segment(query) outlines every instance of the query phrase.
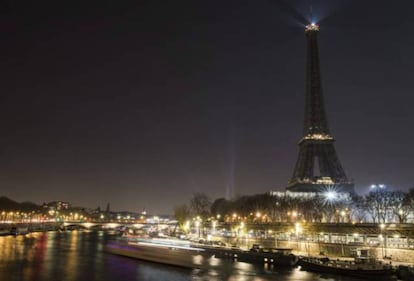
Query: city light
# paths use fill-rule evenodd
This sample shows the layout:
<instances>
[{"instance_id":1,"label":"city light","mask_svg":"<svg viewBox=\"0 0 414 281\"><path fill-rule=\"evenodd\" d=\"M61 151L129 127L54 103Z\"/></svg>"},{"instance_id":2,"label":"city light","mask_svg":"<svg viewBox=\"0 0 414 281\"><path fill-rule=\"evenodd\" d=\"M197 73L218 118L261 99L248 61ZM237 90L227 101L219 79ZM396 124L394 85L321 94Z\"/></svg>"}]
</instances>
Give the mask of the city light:
<instances>
[{"instance_id":1,"label":"city light","mask_svg":"<svg viewBox=\"0 0 414 281\"><path fill-rule=\"evenodd\" d=\"M295 223L295 231L296 235L300 234L302 232L302 228L300 223Z\"/></svg>"},{"instance_id":2,"label":"city light","mask_svg":"<svg viewBox=\"0 0 414 281\"><path fill-rule=\"evenodd\" d=\"M313 22L310 24L306 25L305 31L318 31L319 29L319 25Z\"/></svg>"},{"instance_id":3,"label":"city light","mask_svg":"<svg viewBox=\"0 0 414 281\"><path fill-rule=\"evenodd\" d=\"M371 184L370 188L373 189L379 188L380 189L385 189L386 187L386 185L384 184Z\"/></svg>"},{"instance_id":4,"label":"city light","mask_svg":"<svg viewBox=\"0 0 414 281\"><path fill-rule=\"evenodd\" d=\"M332 191L329 191L324 193L325 198L329 201L333 201L336 200L337 196L336 192Z\"/></svg>"}]
</instances>

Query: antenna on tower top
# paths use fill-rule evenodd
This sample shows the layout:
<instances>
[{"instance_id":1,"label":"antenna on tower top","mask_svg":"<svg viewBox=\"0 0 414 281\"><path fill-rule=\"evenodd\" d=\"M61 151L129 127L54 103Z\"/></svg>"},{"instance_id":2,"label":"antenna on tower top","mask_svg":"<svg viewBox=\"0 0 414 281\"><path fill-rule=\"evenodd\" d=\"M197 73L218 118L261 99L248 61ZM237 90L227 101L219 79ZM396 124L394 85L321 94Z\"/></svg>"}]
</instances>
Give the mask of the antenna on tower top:
<instances>
[{"instance_id":1,"label":"antenna on tower top","mask_svg":"<svg viewBox=\"0 0 414 281\"><path fill-rule=\"evenodd\" d=\"M314 23L313 19L313 15L312 2L313 1L309 0L310 10L310 21L312 25Z\"/></svg>"},{"instance_id":2,"label":"antenna on tower top","mask_svg":"<svg viewBox=\"0 0 414 281\"><path fill-rule=\"evenodd\" d=\"M306 25L305 31L307 32L310 31L317 31L319 30L319 26L313 21L313 9L311 0L309 0L310 10L310 24Z\"/></svg>"}]
</instances>

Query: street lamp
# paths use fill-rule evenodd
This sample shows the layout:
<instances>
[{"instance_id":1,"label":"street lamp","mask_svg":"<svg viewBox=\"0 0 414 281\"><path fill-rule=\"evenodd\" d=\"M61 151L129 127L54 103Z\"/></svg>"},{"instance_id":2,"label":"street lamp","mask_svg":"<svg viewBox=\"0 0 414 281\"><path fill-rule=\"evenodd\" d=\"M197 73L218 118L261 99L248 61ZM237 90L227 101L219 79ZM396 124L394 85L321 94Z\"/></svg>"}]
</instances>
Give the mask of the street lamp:
<instances>
[{"instance_id":1,"label":"street lamp","mask_svg":"<svg viewBox=\"0 0 414 281\"><path fill-rule=\"evenodd\" d=\"M187 220L184 225L183 228L184 231L187 232L188 232L188 231L190 228L190 221Z\"/></svg>"},{"instance_id":2,"label":"street lamp","mask_svg":"<svg viewBox=\"0 0 414 281\"><path fill-rule=\"evenodd\" d=\"M215 235L216 231L217 222L218 221L214 220L212 222L212 234Z\"/></svg>"},{"instance_id":3,"label":"street lamp","mask_svg":"<svg viewBox=\"0 0 414 281\"><path fill-rule=\"evenodd\" d=\"M382 241L382 250L383 258L387 257L387 238L385 234L383 234L385 228L385 224L381 223L383 224L380 224L380 229L381 231L380 238Z\"/></svg>"},{"instance_id":4,"label":"street lamp","mask_svg":"<svg viewBox=\"0 0 414 281\"><path fill-rule=\"evenodd\" d=\"M233 218L232 221L235 222L237 218L237 213L233 213L232 218Z\"/></svg>"},{"instance_id":5,"label":"street lamp","mask_svg":"<svg viewBox=\"0 0 414 281\"><path fill-rule=\"evenodd\" d=\"M238 233L239 238L242 238L243 234L243 230L245 226L244 222L241 222L239 226Z\"/></svg>"},{"instance_id":6,"label":"street lamp","mask_svg":"<svg viewBox=\"0 0 414 281\"><path fill-rule=\"evenodd\" d=\"M399 214L399 218L397 219L399 219L399 223L404 223L405 221L404 215L404 211L401 209L399 209L398 214Z\"/></svg>"},{"instance_id":7,"label":"street lamp","mask_svg":"<svg viewBox=\"0 0 414 281\"><path fill-rule=\"evenodd\" d=\"M320 234L319 232L317 238L319 253L319 255L323 255L323 251L322 253L321 249L320 236L322 236L322 239L324 234L322 231Z\"/></svg>"},{"instance_id":8,"label":"street lamp","mask_svg":"<svg viewBox=\"0 0 414 281\"><path fill-rule=\"evenodd\" d=\"M201 228L200 230L201 222L202 221L201 218L197 217L196 221L195 222L196 229L198 236L199 239L201 236Z\"/></svg>"},{"instance_id":9,"label":"street lamp","mask_svg":"<svg viewBox=\"0 0 414 281\"><path fill-rule=\"evenodd\" d=\"M340 213L340 214L342 218L342 222L344 222L345 212L343 209Z\"/></svg>"},{"instance_id":10,"label":"street lamp","mask_svg":"<svg viewBox=\"0 0 414 281\"><path fill-rule=\"evenodd\" d=\"M298 222L296 223L295 224L295 231L297 243L297 248L299 251L299 235L302 231L302 230L301 226L299 222Z\"/></svg>"},{"instance_id":11,"label":"street lamp","mask_svg":"<svg viewBox=\"0 0 414 281\"><path fill-rule=\"evenodd\" d=\"M255 216L256 216L258 222L260 222L260 221L262 214L260 212L256 212Z\"/></svg>"}]
</instances>

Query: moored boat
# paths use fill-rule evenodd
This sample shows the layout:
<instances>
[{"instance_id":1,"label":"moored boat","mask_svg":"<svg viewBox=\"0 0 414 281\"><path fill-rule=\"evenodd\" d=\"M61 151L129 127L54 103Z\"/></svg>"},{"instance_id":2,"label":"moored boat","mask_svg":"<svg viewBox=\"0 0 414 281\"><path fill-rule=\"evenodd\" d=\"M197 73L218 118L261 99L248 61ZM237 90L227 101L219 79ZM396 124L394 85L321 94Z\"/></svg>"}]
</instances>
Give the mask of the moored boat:
<instances>
[{"instance_id":1,"label":"moored boat","mask_svg":"<svg viewBox=\"0 0 414 281\"><path fill-rule=\"evenodd\" d=\"M214 254L218 258L230 259L237 261L250 263L255 264L269 264L283 266L294 266L298 260L296 256L292 254L292 249L288 248L263 248L256 244L249 250L243 250L239 248L217 247L209 247L205 248L207 252Z\"/></svg>"},{"instance_id":2,"label":"moored boat","mask_svg":"<svg viewBox=\"0 0 414 281\"><path fill-rule=\"evenodd\" d=\"M345 275L360 278L373 278L383 280L390 280L395 273L391 265L382 263L382 262L372 258L355 258L351 261L339 260L333 260L328 258L308 257L301 257L298 263L301 267L301 269L309 271L331 274Z\"/></svg>"},{"instance_id":3,"label":"moored boat","mask_svg":"<svg viewBox=\"0 0 414 281\"><path fill-rule=\"evenodd\" d=\"M399 265L397 269L397 275L399 278L400 279L406 281L414 281L414 266L404 265Z\"/></svg>"},{"instance_id":4,"label":"moored boat","mask_svg":"<svg viewBox=\"0 0 414 281\"><path fill-rule=\"evenodd\" d=\"M25 227L22 226L18 227L12 227L9 233L11 235L24 235L28 233L29 231L28 232L28 227Z\"/></svg>"},{"instance_id":5,"label":"moored boat","mask_svg":"<svg viewBox=\"0 0 414 281\"><path fill-rule=\"evenodd\" d=\"M298 260L296 256L292 253L292 249L280 248L264 248L257 252L251 251L247 252L243 252L238 260L242 261L258 263L269 264L284 266L295 266Z\"/></svg>"}]
</instances>

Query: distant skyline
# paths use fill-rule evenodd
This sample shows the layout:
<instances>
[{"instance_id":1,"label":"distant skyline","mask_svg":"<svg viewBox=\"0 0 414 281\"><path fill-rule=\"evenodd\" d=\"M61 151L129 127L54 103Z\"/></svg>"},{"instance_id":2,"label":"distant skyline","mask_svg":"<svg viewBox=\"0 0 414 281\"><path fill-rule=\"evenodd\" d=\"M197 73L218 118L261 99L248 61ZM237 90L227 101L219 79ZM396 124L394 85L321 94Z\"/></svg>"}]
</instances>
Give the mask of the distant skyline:
<instances>
[{"instance_id":1,"label":"distant skyline","mask_svg":"<svg viewBox=\"0 0 414 281\"><path fill-rule=\"evenodd\" d=\"M175 205L188 202L194 192L204 192L212 198L283 190L292 175L298 152L297 144L302 135L305 86L306 42L303 26L310 21L309 1L246 0L210 1L125 1L45 1L29 3L6 1L0 4L0 68L2 76L0 87L0 194L20 202L28 200L38 203L60 200L70 202L74 205L95 208L110 203L112 209L138 212L145 209L151 213L171 213ZM400 1L394 6L388 1L321 1L312 1L314 20L320 24L319 45L323 89L330 129L336 140L335 147L347 176L355 180L356 191L363 195L374 182L406 191L413 186L414 132L411 128L414 118L414 87L412 82L414 59L412 1Z\"/></svg>"}]
</instances>

